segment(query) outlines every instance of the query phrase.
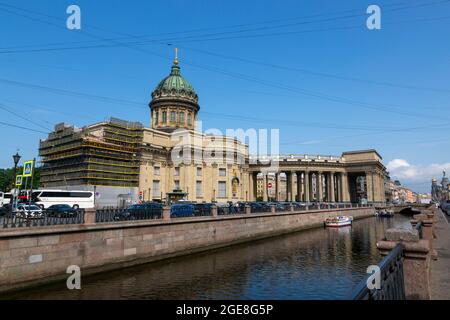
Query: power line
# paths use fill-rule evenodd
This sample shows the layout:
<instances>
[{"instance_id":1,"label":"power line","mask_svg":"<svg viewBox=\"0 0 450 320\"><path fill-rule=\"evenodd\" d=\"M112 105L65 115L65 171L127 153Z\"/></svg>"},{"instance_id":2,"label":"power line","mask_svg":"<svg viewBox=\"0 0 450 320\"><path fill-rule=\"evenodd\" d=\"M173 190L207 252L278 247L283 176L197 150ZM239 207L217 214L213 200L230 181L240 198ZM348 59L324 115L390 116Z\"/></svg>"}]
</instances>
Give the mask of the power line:
<instances>
[{"instance_id":1,"label":"power line","mask_svg":"<svg viewBox=\"0 0 450 320\"><path fill-rule=\"evenodd\" d=\"M425 117L431 117L427 115L407 112L399 111L383 108L362 102L335 96L327 95L322 93L310 91L293 87L289 87L282 84L279 84L259 79L241 74L225 71L215 68L204 66L187 61L186 64L191 65L195 67L229 76L258 83L263 85L268 86L274 87L280 89L287 90L311 97L317 98L340 103L357 106L374 110L395 113L408 116ZM137 48L129 47L136 50L161 57L161 54L156 54L147 50L138 50ZM449 0L445 1L442 1L430 3L426 4L428 5L440 3L449 2ZM89 95L91 98L95 95ZM102 100L106 97L100 97ZM69 92L65 89L66 93ZM120 101L124 103L124 100ZM136 104L135 102L132 103Z\"/></svg>"},{"instance_id":2,"label":"power line","mask_svg":"<svg viewBox=\"0 0 450 320\"><path fill-rule=\"evenodd\" d=\"M103 40L101 41L115 42L115 45L100 44L98 45L72 47L52 48L42 48L18 51L11 50L1 51L0 53L35 52L62 50L67 50L110 47L128 45L136 45L161 42L174 41L182 42L203 41L209 41L236 38L234 37L211 38L201 39L207 37L250 32L290 27L296 25L304 25L319 22L329 22L339 20L365 16L365 14L357 14L334 17L324 19L308 21L301 21L299 22L274 26L264 26L256 28L205 34L184 36L181 38L177 37L173 38L153 39L141 41L127 42L119 42L117 41L133 38L141 38L146 36L133 36L129 35L125 37L113 39L107 39L96 36L93 37ZM326 31L333 30L358 28L361 26L357 26L338 28L330 28L315 30L307 30L270 34L244 35L244 37L277 36L285 34L291 34L315 31ZM410 4L402 7L384 10L389 12L442 4L450 2L450 0L439 0L441 1L428 2L412 5ZM18 15L30 19L46 23L54 26L61 27L61 25L56 25L50 22L41 20L16 12L5 9L0 9L9 13ZM27 11L39 15L45 16L54 19L61 20L61 18L52 16L34 11L0 3L0 5L11 7L23 11ZM357 9L342 11L345 12L352 12L357 11ZM397 4L393 4L394 6L404 4L405 2ZM323 16L328 14L319 14L318 16ZM101 28L93 27L94 28L102 30ZM177 32L180 33L187 33L185 32ZM83 32L87 35L90 34Z\"/></svg>"},{"instance_id":3,"label":"power line","mask_svg":"<svg viewBox=\"0 0 450 320\"><path fill-rule=\"evenodd\" d=\"M1 109L9 113L14 115L19 118L23 120L33 124L44 129L49 130L51 130L44 126L39 123L25 117L9 109L8 106L5 105L0 103L0 109Z\"/></svg>"},{"instance_id":4,"label":"power line","mask_svg":"<svg viewBox=\"0 0 450 320\"><path fill-rule=\"evenodd\" d=\"M29 131L45 134L47 134L47 132L42 131L29 128L20 126L13 124L0 121L0 125L11 127L12 127Z\"/></svg>"},{"instance_id":5,"label":"power line","mask_svg":"<svg viewBox=\"0 0 450 320\"><path fill-rule=\"evenodd\" d=\"M262 21L253 23L241 24L237 24L219 27L210 27L200 28L182 31L168 32L149 35L137 36L133 36L121 33L114 32L114 33L123 35L124 37L112 39L104 39L108 41L115 40L121 40L129 38L144 38L150 36L156 36L191 33L210 30L231 29L241 27L245 27L257 25L265 25L279 22L294 21L302 19L312 18L354 12L360 12L360 9L349 9L344 11L323 13L296 17ZM28 12L32 14L42 16L56 20L63 21L61 17L54 16L40 12L0 2L0 6L15 9L21 12ZM401 2L382 5L385 8L400 6L406 4L411 5L411 1L405 1ZM111 31L89 24L84 23L84 26L94 29L110 33ZM10 13L19 15L26 18L33 19L33 17L22 15L16 12L8 11ZM48 21L38 20L41 22L48 24L50 23ZM75 43L80 43L93 42L91 41L87 41L81 42L72 42ZM51 24L54 26L60 27L60 25ZM308 22L317 22L313 20L313 21Z\"/></svg>"}]
</instances>

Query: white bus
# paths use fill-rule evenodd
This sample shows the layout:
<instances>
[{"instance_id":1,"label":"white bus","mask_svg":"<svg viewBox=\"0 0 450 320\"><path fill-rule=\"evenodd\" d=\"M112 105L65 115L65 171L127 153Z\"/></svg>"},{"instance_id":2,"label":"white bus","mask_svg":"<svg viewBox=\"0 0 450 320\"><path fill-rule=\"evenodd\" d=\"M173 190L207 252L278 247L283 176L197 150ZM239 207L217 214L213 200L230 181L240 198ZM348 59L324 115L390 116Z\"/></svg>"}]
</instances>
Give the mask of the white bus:
<instances>
[{"instance_id":1,"label":"white bus","mask_svg":"<svg viewBox=\"0 0 450 320\"><path fill-rule=\"evenodd\" d=\"M31 198L31 202L39 206L43 209L45 209L52 205L57 204L66 204L71 206L75 209L83 209L94 208L94 192L88 191L62 190L36 190L32 192Z\"/></svg>"},{"instance_id":2,"label":"white bus","mask_svg":"<svg viewBox=\"0 0 450 320\"><path fill-rule=\"evenodd\" d=\"M11 203L12 195L11 193L6 193L0 192L0 207Z\"/></svg>"}]
</instances>

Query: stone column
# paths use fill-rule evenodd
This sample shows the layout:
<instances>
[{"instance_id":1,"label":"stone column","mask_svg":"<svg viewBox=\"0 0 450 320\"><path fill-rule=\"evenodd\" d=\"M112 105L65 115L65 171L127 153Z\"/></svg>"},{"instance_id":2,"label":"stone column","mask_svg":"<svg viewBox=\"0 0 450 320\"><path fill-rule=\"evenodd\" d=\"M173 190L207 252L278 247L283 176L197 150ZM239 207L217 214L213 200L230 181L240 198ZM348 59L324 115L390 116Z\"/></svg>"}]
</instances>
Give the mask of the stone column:
<instances>
[{"instance_id":1,"label":"stone column","mask_svg":"<svg viewBox=\"0 0 450 320\"><path fill-rule=\"evenodd\" d=\"M414 229L420 220L422 223L422 239L428 240L430 243L430 250L432 250L433 238L434 240L433 231L433 223L434 215L432 214L416 214L418 215L414 215L412 221L411 219L411 224Z\"/></svg>"},{"instance_id":2,"label":"stone column","mask_svg":"<svg viewBox=\"0 0 450 320\"><path fill-rule=\"evenodd\" d=\"M310 185L309 180L310 178L309 173L310 172L306 171L304 173L304 187L305 201L307 204L310 200Z\"/></svg>"},{"instance_id":3,"label":"stone column","mask_svg":"<svg viewBox=\"0 0 450 320\"><path fill-rule=\"evenodd\" d=\"M288 201L296 201L296 194L295 181L296 173L295 171L291 171L290 173L291 177L290 184L291 182L291 188L290 186L291 192L291 199Z\"/></svg>"},{"instance_id":4,"label":"stone column","mask_svg":"<svg viewBox=\"0 0 450 320\"><path fill-rule=\"evenodd\" d=\"M276 193L275 195L276 201L280 201L280 194L279 196L280 190L280 179L278 171L276 174L275 172L275 193Z\"/></svg>"},{"instance_id":5,"label":"stone column","mask_svg":"<svg viewBox=\"0 0 450 320\"><path fill-rule=\"evenodd\" d=\"M366 188L367 198L368 202L374 202L374 191L373 187L374 187L373 181L373 177L372 172L368 171L366 173L365 171L366 181Z\"/></svg>"},{"instance_id":6,"label":"stone column","mask_svg":"<svg viewBox=\"0 0 450 320\"><path fill-rule=\"evenodd\" d=\"M263 201L267 202L268 201L267 184L267 174L263 172Z\"/></svg>"},{"instance_id":7,"label":"stone column","mask_svg":"<svg viewBox=\"0 0 450 320\"><path fill-rule=\"evenodd\" d=\"M211 208L211 216L214 217L218 217L218 209L216 205L212 205Z\"/></svg>"},{"instance_id":8,"label":"stone column","mask_svg":"<svg viewBox=\"0 0 450 320\"><path fill-rule=\"evenodd\" d=\"M292 175L291 172L287 171L285 172L286 176L286 197L285 201L290 201L292 193L291 186Z\"/></svg>"},{"instance_id":9,"label":"stone column","mask_svg":"<svg viewBox=\"0 0 450 320\"><path fill-rule=\"evenodd\" d=\"M341 181L341 173L337 173L336 176L336 194L337 198L335 200L336 202L340 202L342 201L341 196L342 191L340 190L342 189L341 186L340 179Z\"/></svg>"},{"instance_id":10,"label":"stone column","mask_svg":"<svg viewBox=\"0 0 450 320\"><path fill-rule=\"evenodd\" d=\"M318 174L316 176L317 181L316 182L316 186L318 189L318 193L317 191L318 197L318 202L322 202L323 200L323 185L322 176L322 172L318 172Z\"/></svg>"},{"instance_id":11,"label":"stone column","mask_svg":"<svg viewBox=\"0 0 450 320\"><path fill-rule=\"evenodd\" d=\"M303 201L302 196L302 174L301 172L297 172L297 191L298 201Z\"/></svg>"},{"instance_id":12,"label":"stone column","mask_svg":"<svg viewBox=\"0 0 450 320\"><path fill-rule=\"evenodd\" d=\"M84 212L84 224L95 224L96 222L96 210L93 208L89 208L91 209L85 209Z\"/></svg>"},{"instance_id":13,"label":"stone column","mask_svg":"<svg viewBox=\"0 0 450 320\"><path fill-rule=\"evenodd\" d=\"M170 212L170 206L164 206L162 210L162 216L163 220L168 221L170 221L171 217Z\"/></svg>"},{"instance_id":14,"label":"stone column","mask_svg":"<svg viewBox=\"0 0 450 320\"><path fill-rule=\"evenodd\" d=\"M341 197L343 202L349 202L350 200L349 189L348 180L348 176L346 172L343 172L341 176L341 185L342 193Z\"/></svg>"},{"instance_id":15,"label":"stone column","mask_svg":"<svg viewBox=\"0 0 450 320\"><path fill-rule=\"evenodd\" d=\"M383 256L388 255L391 250L400 242L404 247L404 256L403 267L405 290L406 299L411 300L430 300L430 294L429 273L430 259L429 240L419 239L418 231L414 229L388 229L386 232L386 236L385 240L377 242L377 246Z\"/></svg>"},{"instance_id":16,"label":"stone column","mask_svg":"<svg viewBox=\"0 0 450 320\"><path fill-rule=\"evenodd\" d=\"M253 172L249 172L249 200L252 201L256 200L255 191L255 182L256 178Z\"/></svg>"},{"instance_id":17,"label":"stone column","mask_svg":"<svg viewBox=\"0 0 450 320\"><path fill-rule=\"evenodd\" d=\"M335 202L335 174L334 172L330 172L330 199L329 197L330 202Z\"/></svg>"}]
</instances>

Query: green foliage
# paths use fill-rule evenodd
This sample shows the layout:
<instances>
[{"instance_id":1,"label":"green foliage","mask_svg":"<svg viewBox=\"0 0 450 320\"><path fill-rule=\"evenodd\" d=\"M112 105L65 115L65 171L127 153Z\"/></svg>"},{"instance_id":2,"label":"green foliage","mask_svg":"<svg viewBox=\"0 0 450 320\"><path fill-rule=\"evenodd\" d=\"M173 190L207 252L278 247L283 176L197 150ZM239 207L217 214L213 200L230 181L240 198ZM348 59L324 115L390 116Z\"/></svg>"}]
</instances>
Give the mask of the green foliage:
<instances>
[{"instance_id":1,"label":"green foliage","mask_svg":"<svg viewBox=\"0 0 450 320\"><path fill-rule=\"evenodd\" d=\"M9 192L13 187L14 189L14 168L9 168L5 169L0 169L0 191L7 192ZM33 189L37 189L39 187L41 167L36 167L35 170L33 180ZM23 167L21 166L17 168L17 174L21 174L23 171ZM28 182L27 189L29 189L30 188L31 178L28 178ZM21 189L25 187L25 179L21 188Z\"/></svg>"}]
</instances>

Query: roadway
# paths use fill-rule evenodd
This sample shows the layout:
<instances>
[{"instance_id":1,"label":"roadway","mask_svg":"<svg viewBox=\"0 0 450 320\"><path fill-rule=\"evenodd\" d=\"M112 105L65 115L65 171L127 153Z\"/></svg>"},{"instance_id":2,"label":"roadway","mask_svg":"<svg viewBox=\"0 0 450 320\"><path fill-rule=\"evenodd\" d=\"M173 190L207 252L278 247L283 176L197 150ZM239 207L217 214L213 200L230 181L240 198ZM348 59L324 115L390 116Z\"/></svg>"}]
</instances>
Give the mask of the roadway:
<instances>
[{"instance_id":1,"label":"roadway","mask_svg":"<svg viewBox=\"0 0 450 320\"><path fill-rule=\"evenodd\" d=\"M435 228L436 238L433 245L439 259L431 261L431 273L430 277L431 299L436 300L450 300L450 218L438 209Z\"/></svg>"}]
</instances>

